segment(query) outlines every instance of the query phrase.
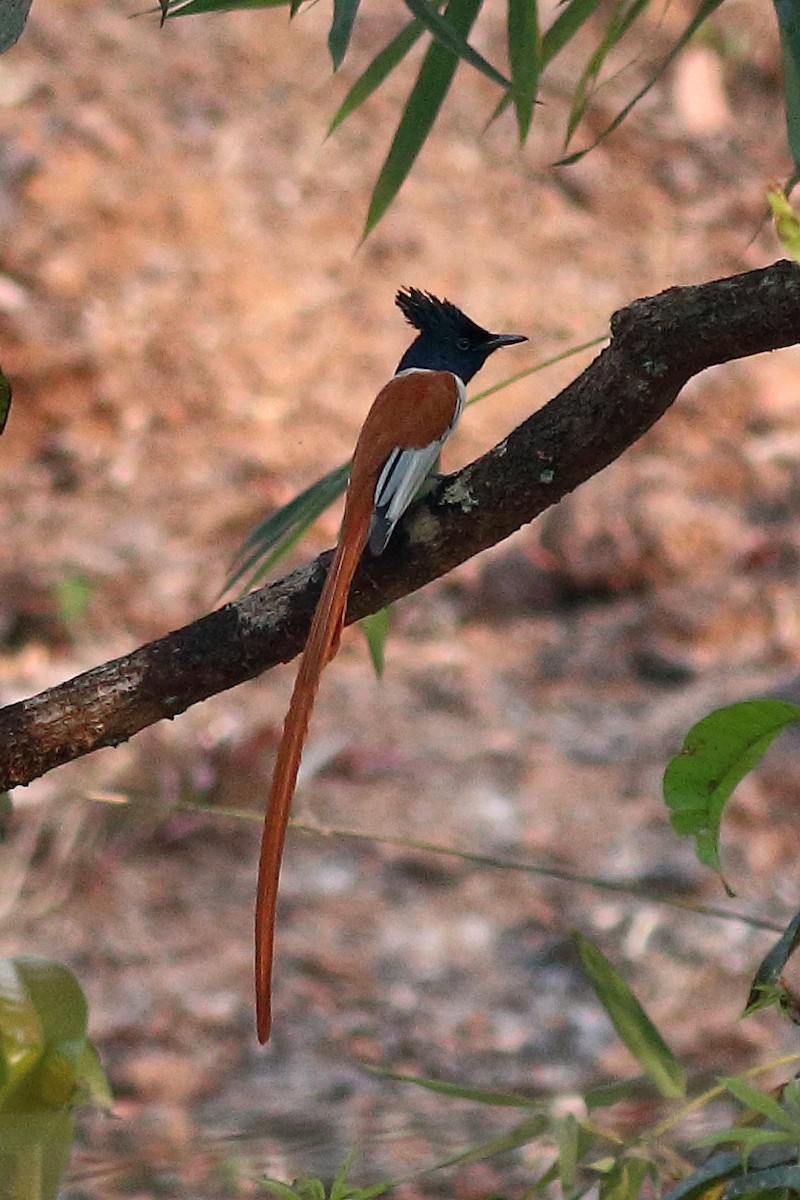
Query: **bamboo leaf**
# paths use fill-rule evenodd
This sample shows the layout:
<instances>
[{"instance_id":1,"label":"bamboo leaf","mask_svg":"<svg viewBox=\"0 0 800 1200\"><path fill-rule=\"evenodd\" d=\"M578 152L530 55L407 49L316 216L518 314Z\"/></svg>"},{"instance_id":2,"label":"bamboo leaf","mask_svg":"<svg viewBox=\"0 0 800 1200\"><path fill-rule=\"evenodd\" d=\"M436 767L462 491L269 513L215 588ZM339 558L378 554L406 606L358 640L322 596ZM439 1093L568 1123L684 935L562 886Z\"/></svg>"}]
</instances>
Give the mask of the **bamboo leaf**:
<instances>
[{"instance_id":1,"label":"bamboo leaf","mask_svg":"<svg viewBox=\"0 0 800 1200\"><path fill-rule=\"evenodd\" d=\"M723 0L703 0L699 10L687 25L662 62L647 82L622 109L613 120L594 140L591 144L582 150L566 156L555 162L554 166L570 165L578 161L594 148L619 126L639 101L644 97L699 28L720 5Z\"/></svg>"},{"instance_id":2,"label":"bamboo leaf","mask_svg":"<svg viewBox=\"0 0 800 1200\"><path fill-rule=\"evenodd\" d=\"M800 912L798 912L789 924L781 937L762 960L755 974L743 1015L748 1015L775 1000L780 1001L780 990L775 987L786 963L800 942Z\"/></svg>"},{"instance_id":3,"label":"bamboo leaf","mask_svg":"<svg viewBox=\"0 0 800 1200\"><path fill-rule=\"evenodd\" d=\"M541 50L539 29L537 0L508 0L507 32L509 57L520 144L524 144L528 136L538 89Z\"/></svg>"},{"instance_id":4,"label":"bamboo leaf","mask_svg":"<svg viewBox=\"0 0 800 1200\"><path fill-rule=\"evenodd\" d=\"M573 931L572 936L575 942L584 968L600 1000L618 1035L637 1061L642 1070L664 1097L672 1099L682 1097L685 1090L684 1072L679 1062L669 1049L620 974L593 943L577 931Z\"/></svg>"},{"instance_id":5,"label":"bamboo leaf","mask_svg":"<svg viewBox=\"0 0 800 1200\"><path fill-rule=\"evenodd\" d=\"M223 12L282 7L289 4L289 0L168 0L166 11L162 10L162 19L168 19L188 15L195 15L213 12Z\"/></svg>"},{"instance_id":6,"label":"bamboo leaf","mask_svg":"<svg viewBox=\"0 0 800 1200\"><path fill-rule=\"evenodd\" d=\"M571 0L565 6L542 37L540 56L542 66L547 64L564 48L581 26L596 10L603 0Z\"/></svg>"},{"instance_id":7,"label":"bamboo leaf","mask_svg":"<svg viewBox=\"0 0 800 1200\"><path fill-rule=\"evenodd\" d=\"M345 56L350 40L360 0L333 0L333 18L328 37L328 46L333 65L334 71L338 70Z\"/></svg>"},{"instance_id":8,"label":"bamboo leaf","mask_svg":"<svg viewBox=\"0 0 800 1200\"><path fill-rule=\"evenodd\" d=\"M427 29L439 44L504 88L511 88L511 82L489 62L469 45L466 34L456 21L451 2L443 15L439 13L438 8L427 0L405 0L405 4L411 12Z\"/></svg>"},{"instance_id":9,"label":"bamboo leaf","mask_svg":"<svg viewBox=\"0 0 800 1200\"><path fill-rule=\"evenodd\" d=\"M449 88L459 60L453 51L434 41L428 49L372 194L363 235L364 239L373 230L387 210L406 178L434 123ZM445 16L459 34L466 38L480 10L482 0L449 0Z\"/></svg>"},{"instance_id":10,"label":"bamboo leaf","mask_svg":"<svg viewBox=\"0 0 800 1200\"><path fill-rule=\"evenodd\" d=\"M372 61L348 92L334 116L328 130L328 136L380 86L416 43L424 31L424 27L418 20L411 20Z\"/></svg>"},{"instance_id":11,"label":"bamboo leaf","mask_svg":"<svg viewBox=\"0 0 800 1200\"><path fill-rule=\"evenodd\" d=\"M385 606L376 612L361 619L359 624L366 638L373 667L377 676L382 678L385 661L385 645L388 634L390 622L390 606Z\"/></svg>"}]
</instances>

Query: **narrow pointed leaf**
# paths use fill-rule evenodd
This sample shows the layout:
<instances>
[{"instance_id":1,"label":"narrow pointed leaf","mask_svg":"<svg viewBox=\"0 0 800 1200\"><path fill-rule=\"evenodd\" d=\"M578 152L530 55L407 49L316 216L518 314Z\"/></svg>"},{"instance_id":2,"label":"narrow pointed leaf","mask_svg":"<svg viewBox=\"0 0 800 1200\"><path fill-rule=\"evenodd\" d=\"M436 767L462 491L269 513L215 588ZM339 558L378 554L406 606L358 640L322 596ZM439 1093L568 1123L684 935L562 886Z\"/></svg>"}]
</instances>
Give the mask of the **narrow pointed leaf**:
<instances>
[{"instance_id":1,"label":"narrow pointed leaf","mask_svg":"<svg viewBox=\"0 0 800 1200\"><path fill-rule=\"evenodd\" d=\"M334 116L328 130L328 136L378 88L417 42L424 31L424 27L418 20L411 20L372 61L348 92Z\"/></svg>"},{"instance_id":2,"label":"narrow pointed leaf","mask_svg":"<svg viewBox=\"0 0 800 1200\"><path fill-rule=\"evenodd\" d=\"M540 42L537 0L507 0L507 27L508 49L520 145L524 144L528 135L537 94L540 69Z\"/></svg>"},{"instance_id":3,"label":"narrow pointed leaf","mask_svg":"<svg viewBox=\"0 0 800 1200\"><path fill-rule=\"evenodd\" d=\"M778 733L790 723L800 720L800 706L779 700L755 700L742 702L716 710L696 724L687 735L680 753L671 759L664 774L663 788L672 826L678 835L689 835L695 838L697 855L701 862L719 870L719 830L725 804L743 776L755 766Z\"/></svg>"},{"instance_id":4,"label":"narrow pointed leaf","mask_svg":"<svg viewBox=\"0 0 800 1200\"><path fill-rule=\"evenodd\" d=\"M758 1114L782 1129L789 1133L796 1133L796 1127L794 1121L783 1109L778 1100L750 1084L746 1081L739 1077L721 1078L720 1083L747 1109Z\"/></svg>"},{"instance_id":5,"label":"narrow pointed leaf","mask_svg":"<svg viewBox=\"0 0 800 1200\"><path fill-rule=\"evenodd\" d=\"M365 1068L372 1074L384 1078L412 1084L433 1092L455 1098L468 1100L490 1106L524 1108L535 1107L535 1102L517 1094L482 1088L477 1088L467 1085L394 1072L369 1066Z\"/></svg>"},{"instance_id":6,"label":"narrow pointed leaf","mask_svg":"<svg viewBox=\"0 0 800 1200\"><path fill-rule=\"evenodd\" d=\"M724 1152L715 1155L689 1176L683 1180L663 1196L661 1200L698 1200L702 1197L714 1198L720 1195L720 1184L738 1174L741 1169L741 1156L732 1152Z\"/></svg>"},{"instance_id":7,"label":"narrow pointed leaf","mask_svg":"<svg viewBox=\"0 0 800 1200\"><path fill-rule=\"evenodd\" d=\"M225 592L238 585L249 576L246 586L251 587L288 553L318 517L344 492L347 482L349 467L348 463L335 468L261 523L252 531L235 557L231 572L221 592Z\"/></svg>"},{"instance_id":8,"label":"narrow pointed leaf","mask_svg":"<svg viewBox=\"0 0 800 1200\"><path fill-rule=\"evenodd\" d=\"M338 70L345 56L350 40L360 0L334 0L333 7L333 18L328 37L328 46L332 61L334 70Z\"/></svg>"},{"instance_id":9,"label":"narrow pointed leaf","mask_svg":"<svg viewBox=\"0 0 800 1200\"><path fill-rule=\"evenodd\" d=\"M685 1089L684 1073L680 1064L668 1047L627 984L619 973L592 942L577 931L573 931L572 936L575 942L584 968L602 1004L618 1035L646 1075L664 1097L673 1099L683 1096Z\"/></svg>"},{"instance_id":10,"label":"narrow pointed leaf","mask_svg":"<svg viewBox=\"0 0 800 1200\"><path fill-rule=\"evenodd\" d=\"M373 667L378 678L382 677L385 663L385 645L388 634L390 619L390 606L385 606L376 612L362 619L359 624L366 638Z\"/></svg>"},{"instance_id":11,"label":"narrow pointed leaf","mask_svg":"<svg viewBox=\"0 0 800 1200\"><path fill-rule=\"evenodd\" d=\"M0 435L4 432L10 410L12 399L12 389L4 373L0 369Z\"/></svg>"},{"instance_id":12,"label":"narrow pointed leaf","mask_svg":"<svg viewBox=\"0 0 800 1200\"><path fill-rule=\"evenodd\" d=\"M552 165L559 166L570 165L578 161L598 145L621 124L635 106L648 92L687 43L722 2L722 0L703 0L699 10L687 25L662 62L646 83L622 109L607 127L584 149L563 157Z\"/></svg>"},{"instance_id":13,"label":"narrow pointed leaf","mask_svg":"<svg viewBox=\"0 0 800 1200\"><path fill-rule=\"evenodd\" d=\"M391 146L372 193L363 236L365 239L385 213L405 180L434 123L449 88L459 60L455 53L434 41L428 49L397 129ZM444 13L457 32L466 37L471 29L483 0L450 0Z\"/></svg>"},{"instance_id":14,"label":"narrow pointed leaf","mask_svg":"<svg viewBox=\"0 0 800 1200\"><path fill-rule=\"evenodd\" d=\"M406 5L415 17L422 22L440 45L480 71L491 80L504 88L511 88L511 82L468 43L467 36L454 19L452 0L443 15L438 12L438 8L427 0L405 0Z\"/></svg>"},{"instance_id":15,"label":"narrow pointed leaf","mask_svg":"<svg viewBox=\"0 0 800 1200\"><path fill-rule=\"evenodd\" d=\"M619 42L633 23L648 5L648 0L632 0L627 6L623 0L617 0L603 37L591 55L574 89L564 144L568 145L576 128L583 116L595 87L597 79L609 53Z\"/></svg>"},{"instance_id":16,"label":"narrow pointed leaf","mask_svg":"<svg viewBox=\"0 0 800 1200\"><path fill-rule=\"evenodd\" d=\"M289 0L184 0L169 0L167 10L164 14L165 20L187 15L195 15L213 12L223 12L282 7L289 5Z\"/></svg>"},{"instance_id":17,"label":"narrow pointed leaf","mask_svg":"<svg viewBox=\"0 0 800 1200\"><path fill-rule=\"evenodd\" d=\"M784 933L763 959L755 974L743 1015L748 1015L769 1003L767 996L776 984L785 965L800 943L800 912L798 912L787 927Z\"/></svg>"},{"instance_id":18,"label":"narrow pointed leaf","mask_svg":"<svg viewBox=\"0 0 800 1200\"><path fill-rule=\"evenodd\" d=\"M562 10L542 36L540 56L542 66L548 64L566 45L585 21L590 17L601 4L603 0L571 0Z\"/></svg>"}]
</instances>

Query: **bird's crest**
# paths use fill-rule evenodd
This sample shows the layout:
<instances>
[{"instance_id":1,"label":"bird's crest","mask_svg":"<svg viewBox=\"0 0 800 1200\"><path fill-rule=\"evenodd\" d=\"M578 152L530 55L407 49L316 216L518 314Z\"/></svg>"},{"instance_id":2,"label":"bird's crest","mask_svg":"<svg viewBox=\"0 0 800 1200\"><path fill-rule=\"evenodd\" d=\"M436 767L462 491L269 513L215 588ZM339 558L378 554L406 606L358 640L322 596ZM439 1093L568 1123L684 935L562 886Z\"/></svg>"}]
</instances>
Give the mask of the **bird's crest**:
<instances>
[{"instance_id":1,"label":"bird's crest","mask_svg":"<svg viewBox=\"0 0 800 1200\"><path fill-rule=\"evenodd\" d=\"M446 299L441 300L432 294L413 287L399 289L394 300L409 324L421 333L443 338L461 337L466 336L472 341L479 342L490 337L489 332L470 319L462 310Z\"/></svg>"}]
</instances>

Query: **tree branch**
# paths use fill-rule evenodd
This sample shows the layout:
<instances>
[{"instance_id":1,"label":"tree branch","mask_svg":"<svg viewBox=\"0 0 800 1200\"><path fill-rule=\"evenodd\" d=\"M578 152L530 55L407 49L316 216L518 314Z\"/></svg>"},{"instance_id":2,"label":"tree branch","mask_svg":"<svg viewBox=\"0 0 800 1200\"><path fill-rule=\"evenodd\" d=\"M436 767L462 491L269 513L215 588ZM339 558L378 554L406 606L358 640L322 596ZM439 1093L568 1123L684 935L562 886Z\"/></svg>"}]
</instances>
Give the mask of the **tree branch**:
<instances>
[{"instance_id":1,"label":"tree branch","mask_svg":"<svg viewBox=\"0 0 800 1200\"><path fill-rule=\"evenodd\" d=\"M456 474L445 478L410 510L383 557L365 559L354 580L347 618L348 624L417 589L509 535L613 461L660 418L689 379L709 367L800 342L800 268L786 261L769 267L694 287L672 288L655 297L639 300L613 315L610 344L578 378L492 450ZM53 768L103 747L116 745L144 728L291 659L301 650L330 557L329 551L313 563L185 627L22 702L0 709L0 790L29 782Z\"/></svg>"}]
</instances>

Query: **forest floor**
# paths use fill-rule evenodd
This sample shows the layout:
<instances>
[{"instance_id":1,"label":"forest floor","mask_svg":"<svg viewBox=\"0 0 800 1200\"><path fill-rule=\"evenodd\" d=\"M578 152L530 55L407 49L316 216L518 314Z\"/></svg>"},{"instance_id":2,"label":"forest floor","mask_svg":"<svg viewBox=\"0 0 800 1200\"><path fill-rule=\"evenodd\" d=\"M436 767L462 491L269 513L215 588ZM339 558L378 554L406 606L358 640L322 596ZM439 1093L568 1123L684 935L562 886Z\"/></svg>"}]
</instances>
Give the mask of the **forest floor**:
<instances>
[{"instance_id":1,"label":"forest floor","mask_svg":"<svg viewBox=\"0 0 800 1200\"><path fill-rule=\"evenodd\" d=\"M3 863L1 953L43 953L71 965L90 999L90 1026L116 1093L115 1115L88 1114L74 1161L70 1197L254 1195L258 1175L332 1174L354 1148L353 1178L371 1181L415 1170L511 1124L508 1116L367 1074L363 1065L551 1096L633 1071L580 972L568 933L573 925L600 942L698 1080L746 1067L797 1041L773 1013L736 1021L769 936L747 924L674 907L672 899L723 906L782 922L798 907L795 866L800 832L790 746L743 786L724 826L725 866L735 903L670 830L659 775L690 725L714 705L775 689L796 673L800 655L798 350L794 350L714 371L692 382L669 415L628 455L517 536L395 608L383 680L375 679L360 635L349 633L320 693L294 816L312 829L291 833L282 880L273 1042L259 1049L253 1027L251 920L260 817L293 672L291 665L19 790ZM613 136L571 168L555 170L572 86L600 31L590 25L549 75L529 145L519 151L509 113L482 133L496 100L486 79L466 69L396 206L359 250L367 198L412 74L405 69L327 141L326 125L348 86L403 19L399 10L366 5L344 68L332 79L324 45L329 6L317 5L289 24L283 10L158 22L128 19L130 5L54 0L36 7L20 45L0 60L0 362L15 384L15 405L2 443L4 520L0 523L0 700L8 704L163 633L214 607L232 556L255 522L348 455L365 411L409 339L392 297L406 283L447 295L484 324L526 332L531 343L493 359L480 379L487 384L606 332L612 311L636 297L766 264L780 254L763 216L765 185L788 174L777 40L752 0L732 0ZM474 458L550 397L590 359L584 352L471 408L447 451L446 469ZM591 109L582 142L599 132L668 50L690 9L654 7ZM407 1184L403 1194L507 1195L531 1177L533 1162L520 1155ZM422 852L413 839L623 885L620 891ZM334 541L338 515L329 513L293 557L299 563ZM502 62L500 11L477 28L476 45Z\"/></svg>"}]
</instances>

